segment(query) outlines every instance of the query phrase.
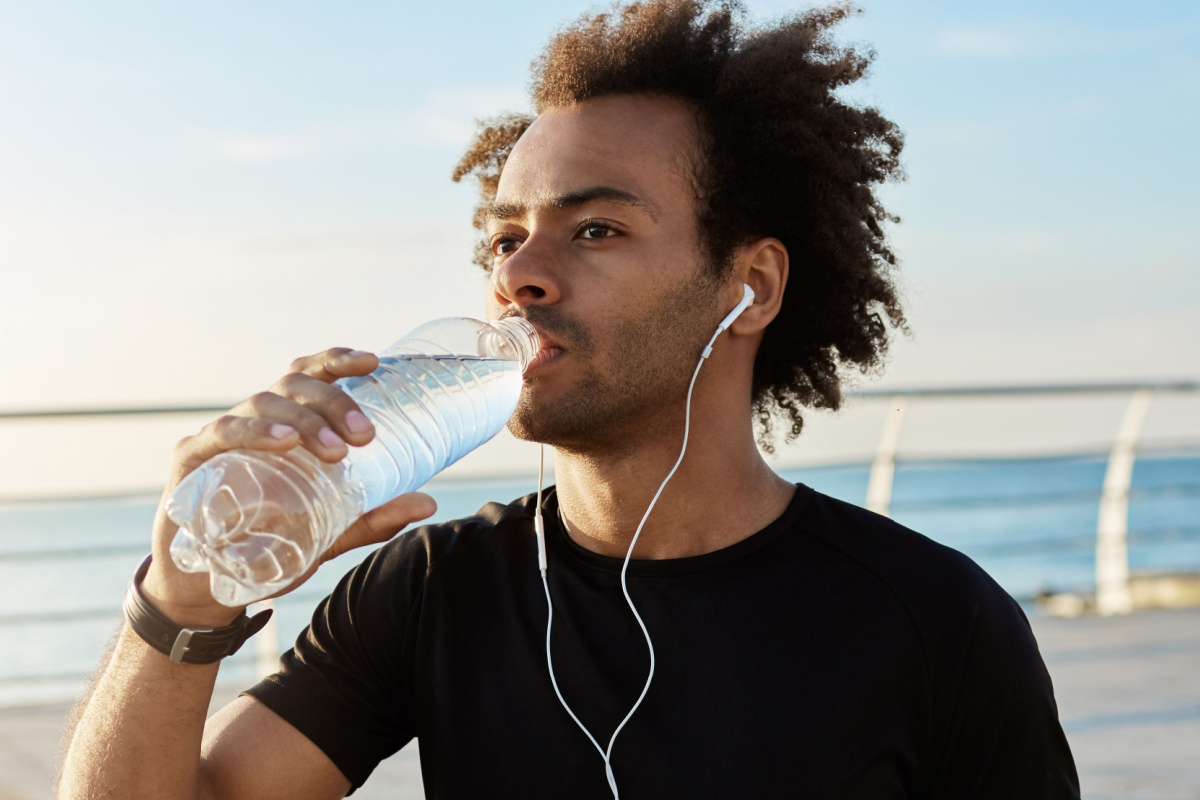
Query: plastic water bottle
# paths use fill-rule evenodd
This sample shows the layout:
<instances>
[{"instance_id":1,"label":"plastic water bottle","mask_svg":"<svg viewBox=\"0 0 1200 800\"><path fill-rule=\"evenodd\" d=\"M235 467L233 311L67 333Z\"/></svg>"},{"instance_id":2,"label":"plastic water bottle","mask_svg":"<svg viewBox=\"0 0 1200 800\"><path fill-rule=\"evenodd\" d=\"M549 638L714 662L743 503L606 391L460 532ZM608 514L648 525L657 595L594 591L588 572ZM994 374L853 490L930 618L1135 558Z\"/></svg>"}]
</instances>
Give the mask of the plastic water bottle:
<instances>
[{"instance_id":1,"label":"plastic water bottle","mask_svg":"<svg viewBox=\"0 0 1200 800\"><path fill-rule=\"evenodd\" d=\"M419 488L433 476L497 434L515 410L521 392L523 372L540 348L537 332L526 319L513 317L490 323L462 318L441 319L418 327L379 355L380 366L368 376L339 379L336 384L349 394L375 426L375 438L363 448L351 447L348 456L336 464L325 464L300 445L283 453L239 449L217 455L186 476L167 501L166 513L179 527L170 549L173 561L185 572L209 572L211 593L218 602L230 606L246 605L280 591L302 575L360 515L401 494Z\"/></svg>"}]
</instances>

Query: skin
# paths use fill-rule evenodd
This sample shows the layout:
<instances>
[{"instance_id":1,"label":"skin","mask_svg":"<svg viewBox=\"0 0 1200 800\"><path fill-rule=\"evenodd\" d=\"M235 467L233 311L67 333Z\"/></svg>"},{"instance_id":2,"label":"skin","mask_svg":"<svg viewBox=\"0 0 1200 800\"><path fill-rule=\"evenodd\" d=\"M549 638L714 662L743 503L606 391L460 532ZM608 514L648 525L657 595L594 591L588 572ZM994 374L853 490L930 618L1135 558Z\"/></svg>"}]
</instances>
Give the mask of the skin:
<instances>
[{"instance_id":1,"label":"skin","mask_svg":"<svg viewBox=\"0 0 1200 800\"><path fill-rule=\"evenodd\" d=\"M560 352L527 372L522 404L511 427L516 435L556 445L555 476L560 504L571 536L581 545L602 554L624 556L636 526L657 489L680 453L687 386L702 350L722 318L742 298L744 283L754 288L756 300L718 340L696 383L687 458L660 498L633 554L639 558L674 558L710 552L737 542L769 524L785 509L795 488L772 472L756 448L752 430L751 391L753 360L766 326L778 312L788 268L786 249L774 238L750 242L741 248L725 281L709 280L706 255L700 250L689 161L697 139L693 114L685 103L664 98L619 96L602 98L544 113L517 143L504 167L488 227L494 260L488 309L492 317L518 313L528 317Z\"/></svg>"},{"instance_id":2,"label":"skin","mask_svg":"<svg viewBox=\"0 0 1200 800\"><path fill-rule=\"evenodd\" d=\"M656 506L633 555L653 559L686 557L725 548L763 528L784 511L795 488L769 470L755 446L751 420L751 381L754 356L766 325L777 315L788 270L787 252L775 238L748 242L738 251L723 280L712 279L699 246L689 162L698 142L693 117L687 105L665 97L621 96L594 100L542 114L514 148L504 170L488 228L495 259L486 303L489 318L521 314L538 326L546 345L527 377L513 433L555 446L558 495L571 537L594 552L622 557L652 496L680 453L687 386L701 351L721 319L741 299L743 282L755 289L756 302L719 338L695 385L687 456ZM351 784L313 743L256 700L239 698L205 722L218 665L178 665L148 647L126 625L67 732L57 798L291 798L319 800L344 796ZM338 348L297 360L273 388L249 399L177 446L166 493L207 458L237 447L279 451L301 446L332 463L375 435L350 398L330 384L338 377L367 374L377 366L375 355ZM175 529L160 508L153 532L154 561L142 589L152 604L179 624L195 628L226 625L241 611L214 603L205 577L175 570L167 552ZM436 510L431 497L411 493L368 513L341 537L326 559L356 547L379 543Z\"/></svg>"},{"instance_id":3,"label":"skin","mask_svg":"<svg viewBox=\"0 0 1200 800\"><path fill-rule=\"evenodd\" d=\"M219 665L176 664L144 643L126 624L119 634L110 657L95 676L92 692L74 711L65 734L56 798L185 798L235 800L255 798L342 798L352 785L321 750L289 724L256 701L240 697L205 722ZM336 463L348 453L347 444L366 445L375 433L351 398L330 384L339 377L369 374L379 363L375 355L339 348L297 359L270 391L256 394L176 446L164 500L182 478L210 457L238 447L281 452L301 445L325 462ZM176 529L159 506L152 539L153 562L142 587L146 598L159 610L181 625L198 629L227 625L243 611L216 604L209 592L207 576L184 573L175 568L167 552ZM412 522L431 516L437 506L429 496L412 492L362 516L322 558L322 562L353 548L384 542ZM315 573L316 566L286 591L293 591Z\"/></svg>"}]
</instances>

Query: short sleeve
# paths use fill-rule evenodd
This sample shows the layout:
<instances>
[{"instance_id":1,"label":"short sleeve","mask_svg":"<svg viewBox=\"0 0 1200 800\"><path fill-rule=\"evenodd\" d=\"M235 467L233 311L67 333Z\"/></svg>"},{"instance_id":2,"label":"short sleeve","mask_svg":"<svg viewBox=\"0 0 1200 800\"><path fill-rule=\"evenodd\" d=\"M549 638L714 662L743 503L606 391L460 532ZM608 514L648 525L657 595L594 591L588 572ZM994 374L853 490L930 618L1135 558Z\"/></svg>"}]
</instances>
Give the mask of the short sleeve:
<instances>
[{"instance_id":1,"label":"short sleeve","mask_svg":"<svg viewBox=\"0 0 1200 800\"><path fill-rule=\"evenodd\" d=\"M396 752L413 738L412 641L411 621L418 617L428 558L424 537L416 530L387 543L340 580L335 590L319 604L308 627L299 636L294 647L281 657L281 670L245 692L282 717L324 751L356 788L363 784L379 762Z\"/></svg>"},{"instance_id":2,"label":"short sleeve","mask_svg":"<svg viewBox=\"0 0 1200 800\"><path fill-rule=\"evenodd\" d=\"M1026 617L1018 605L989 578L976 597L965 644L962 650L957 680L947 681L939 695L945 713L940 716L942 752L928 797L938 800L973 800L1022 798L1026 800L1078 800L1080 793L1077 772L1059 719L1052 684Z\"/></svg>"}]
</instances>

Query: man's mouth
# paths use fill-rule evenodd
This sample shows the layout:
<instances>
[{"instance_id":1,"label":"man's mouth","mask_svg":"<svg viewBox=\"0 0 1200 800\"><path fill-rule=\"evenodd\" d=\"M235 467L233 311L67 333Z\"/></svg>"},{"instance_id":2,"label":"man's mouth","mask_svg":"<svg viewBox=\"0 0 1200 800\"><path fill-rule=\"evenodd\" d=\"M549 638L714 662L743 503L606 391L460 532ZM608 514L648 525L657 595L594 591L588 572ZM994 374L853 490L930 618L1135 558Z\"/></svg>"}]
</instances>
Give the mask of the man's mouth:
<instances>
[{"instance_id":1,"label":"man's mouth","mask_svg":"<svg viewBox=\"0 0 1200 800\"><path fill-rule=\"evenodd\" d=\"M524 374L528 374L533 371L556 359L564 352L563 349L556 346L543 346L536 355L529 363Z\"/></svg>"}]
</instances>

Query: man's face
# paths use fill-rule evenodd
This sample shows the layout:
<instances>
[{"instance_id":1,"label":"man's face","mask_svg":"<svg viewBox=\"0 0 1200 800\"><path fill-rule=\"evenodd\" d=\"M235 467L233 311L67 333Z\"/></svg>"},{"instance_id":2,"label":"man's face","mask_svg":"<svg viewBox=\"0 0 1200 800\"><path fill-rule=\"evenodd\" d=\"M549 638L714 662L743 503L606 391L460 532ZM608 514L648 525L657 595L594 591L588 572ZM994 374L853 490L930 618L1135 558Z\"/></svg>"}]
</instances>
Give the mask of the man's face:
<instances>
[{"instance_id":1,"label":"man's face","mask_svg":"<svg viewBox=\"0 0 1200 800\"><path fill-rule=\"evenodd\" d=\"M494 262L488 301L490 318L520 313L536 325L551 345L527 373L521 404L509 427L518 437L581 450L618 441L632 433L653 434L658 417L677 413L700 352L718 321L718 285L698 244L691 164L697 150L694 116L684 103L669 99L627 95L602 98L543 113L519 140L505 164L487 226Z\"/></svg>"}]
</instances>

